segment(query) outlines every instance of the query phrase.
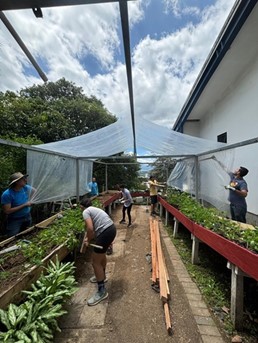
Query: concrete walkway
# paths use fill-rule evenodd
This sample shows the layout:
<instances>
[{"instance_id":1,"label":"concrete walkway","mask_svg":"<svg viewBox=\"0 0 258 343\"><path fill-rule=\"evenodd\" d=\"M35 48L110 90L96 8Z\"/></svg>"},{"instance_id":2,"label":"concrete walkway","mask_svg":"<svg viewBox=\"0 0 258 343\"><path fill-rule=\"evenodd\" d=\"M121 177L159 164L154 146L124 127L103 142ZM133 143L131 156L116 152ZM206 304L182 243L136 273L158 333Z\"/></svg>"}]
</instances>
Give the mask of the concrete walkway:
<instances>
[{"instance_id":1,"label":"concrete walkway","mask_svg":"<svg viewBox=\"0 0 258 343\"><path fill-rule=\"evenodd\" d=\"M90 262L85 262L84 268L88 271L80 281L79 288L66 307L68 314L64 316L60 322L61 332L56 335L54 343L70 343L74 342L83 343L88 342L93 343L103 343L107 342L106 338L108 334L108 327L105 323L108 307L108 301L105 300L96 306L89 307L85 301L96 291L96 285L89 282L89 279L92 275L92 268ZM188 341L195 343L221 343L226 342L221 335L213 320L196 284L192 281L187 271L167 233L163 226L162 222L159 220L162 244L165 258L169 260L173 267L172 276L177 278L182 286L189 303L189 311L191 311L199 331L200 340L198 342ZM107 275L110 286L116 265L116 261L123 258L126 252L126 241L125 243L126 230L119 230L114 245L114 255L108 256ZM149 214L146 213L146 225L149 225Z\"/></svg>"}]
</instances>

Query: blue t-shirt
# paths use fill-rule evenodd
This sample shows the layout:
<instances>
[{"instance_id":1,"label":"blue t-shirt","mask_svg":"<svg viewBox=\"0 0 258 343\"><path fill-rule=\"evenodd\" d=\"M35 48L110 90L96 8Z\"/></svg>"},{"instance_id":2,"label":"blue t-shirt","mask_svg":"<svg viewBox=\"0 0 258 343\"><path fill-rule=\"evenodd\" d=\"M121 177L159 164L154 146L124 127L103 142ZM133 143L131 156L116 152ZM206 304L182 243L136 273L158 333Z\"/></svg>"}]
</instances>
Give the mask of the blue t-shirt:
<instances>
[{"instance_id":1,"label":"blue t-shirt","mask_svg":"<svg viewBox=\"0 0 258 343\"><path fill-rule=\"evenodd\" d=\"M233 204L238 205L244 208L248 207L247 206L246 202L245 197L242 196L235 193L237 192L230 190L229 193L229 202ZM234 174L233 173L229 173L231 179L230 182L230 186L234 187L237 190L244 190L248 191L248 189L246 181L243 179L236 178Z\"/></svg>"},{"instance_id":2,"label":"blue t-shirt","mask_svg":"<svg viewBox=\"0 0 258 343\"><path fill-rule=\"evenodd\" d=\"M92 196L99 195L98 189L98 185L97 182L90 182L88 185L90 192L90 193Z\"/></svg>"},{"instance_id":3,"label":"blue t-shirt","mask_svg":"<svg viewBox=\"0 0 258 343\"><path fill-rule=\"evenodd\" d=\"M9 188L3 192L2 196L1 197L1 203L2 205L11 204L11 208L16 207L25 203L29 201L32 188L30 185L25 185L21 190L17 191L11 188ZM20 218L25 216L29 214L31 209L31 208L27 206L15 212L8 215L8 217L13 218Z\"/></svg>"}]
</instances>

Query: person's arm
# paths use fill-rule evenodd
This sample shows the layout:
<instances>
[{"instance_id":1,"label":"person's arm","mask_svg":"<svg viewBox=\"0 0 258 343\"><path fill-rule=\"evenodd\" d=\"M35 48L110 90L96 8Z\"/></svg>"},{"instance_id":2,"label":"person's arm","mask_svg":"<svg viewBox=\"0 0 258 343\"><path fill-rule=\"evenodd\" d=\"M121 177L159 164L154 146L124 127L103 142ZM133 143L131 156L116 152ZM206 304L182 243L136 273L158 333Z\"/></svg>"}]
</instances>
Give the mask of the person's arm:
<instances>
[{"instance_id":1,"label":"person's arm","mask_svg":"<svg viewBox=\"0 0 258 343\"><path fill-rule=\"evenodd\" d=\"M164 188L165 186L164 185L160 183L155 180L153 183L153 185L154 185L158 188Z\"/></svg>"},{"instance_id":2,"label":"person's arm","mask_svg":"<svg viewBox=\"0 0 258 343\"><path fill-rule=\"evenodd\" d=\"M86 219L85 218L85 223L86 233L84 239L84 243L86 247L88 246L90 242L94 237L94 228L93 223L91 218L90 217Z\"/></svg>"},{"instance_id":3,"label":"person's arm","mask_svg":"<svg viewBox=\"0 0 258 343\"><path fill-rule=\"evenodd\" d=\"M248 193L249 192L245 189L240 190L236 189L235 188L235 193L242 197L247 197Z\"/></svg>"},{"instance_id":4,"label":"person's arm","mask_svg":"<svg viewBox=\"0 0 258 343\"><path fill-rule=\"evenodd\" d=\"M119 191L120 195L120 199L119 200L120 202L124 201L124 193L121 191Z\"/></svg>"},{"instance_id":5,"label":"person's arm","mask_svg":"<svg viewBox=\"0 0 258 343\"><path fill-rule=\"evenodd\" d=\"M32 205L30 201L29 201L25 203L15 207L11 207L11 203L3 205L3 209L5 213L6 214L8 215L16 212L26 207L30 207Z\"/></svg>"},{"instance_id":6,"label":"person's arm","mask_svg":"<svg viewBox=\"0 0 258 343\"><path fill-rule=\"evenodd\" d=\"M30 185L29 194L29 198L31 201L31 203L34 197L34 194L36 197L36 193L37 189L31 186Z\"/></svg>"},{"instance_id":7,"label":"person's arm","mask_svg":"<svg viewBox=\"0 0 258 343\"><path fill-rule=\"evenodd\" d=\"M232 173L231 172L226 166L213 155L211 158L212 159L217 162L224 171L228 174Z\"/></svg>"},{"instance_id":8,"label":"person's arm","mask_svg":"<svg viewBox=\"0 0 258 343\"><path fill-rule=\"evenodd\" d=\"M242 184L244 185L240 185L241 187L242 188L238 189L234 187L233 187L228 188L235 192L238 196L245 197L248 195L248 192L246 184Z\"/></svg>"}]
</instances>

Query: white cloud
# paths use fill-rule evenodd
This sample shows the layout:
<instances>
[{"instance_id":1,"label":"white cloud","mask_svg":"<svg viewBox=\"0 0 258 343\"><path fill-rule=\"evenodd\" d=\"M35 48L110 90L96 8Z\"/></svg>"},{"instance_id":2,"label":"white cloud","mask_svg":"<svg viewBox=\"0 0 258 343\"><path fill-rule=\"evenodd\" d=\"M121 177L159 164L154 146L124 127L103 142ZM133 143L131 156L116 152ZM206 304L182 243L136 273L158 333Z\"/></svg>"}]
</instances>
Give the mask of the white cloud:
<instances>
[{"instance_id":1,"label":"white cloud","mask_svg":"<svg viewBox=\"0 0 258 343\"><path fill-rule=\"evenodd\" d=\"M129 1L128 4L128 15L129 19L130 27L132 27L137 23L144 19L144 12L146 8L150 5L151 0L139 0L137 1Z\"/></svg>"},{"instance_id":2,"label":"white cloud","mask_svg":"<svg viewBox=\"0 0 258 343\"><path fill-rule=\"evenodd\" d=\"M92 5L47 9L43 9L43 19L36 18L30 10L10 12L5 13L8 18L34 57L40 62L50 81L55 81L63 77L83 88L88 95L93 94L102 100L108 110L119 117L130 117L130 108L125 65L116 59L118 55L123 55L123 45L120 41L120 17L118 4ZM168 127L172 126L222 26L234 2L233 0L222 0L214 1L214 6L208 6L201 12L197 7L187 5L187 1L166 0L164 9L173 21L173 15L169 11L183 18L186 13L198 18L198 24L186 23L184 27L173 32L168 32L160 38L154 39L147 36L142 38L138 45L132 48L132 70L134 91L135 115L141 115L157 123ZM26 57L0 20L0 90L17 90L43 81L34 76L24 74L24 66L28 67L29 63ZM151 0L143 1L132 1L128 2L130 25L131 31L138 22L144 22L146 8L150 5ZM91 70L86 70L83 60L92 56L103 73L92 76Z\"/></svg>"}]
</instances>

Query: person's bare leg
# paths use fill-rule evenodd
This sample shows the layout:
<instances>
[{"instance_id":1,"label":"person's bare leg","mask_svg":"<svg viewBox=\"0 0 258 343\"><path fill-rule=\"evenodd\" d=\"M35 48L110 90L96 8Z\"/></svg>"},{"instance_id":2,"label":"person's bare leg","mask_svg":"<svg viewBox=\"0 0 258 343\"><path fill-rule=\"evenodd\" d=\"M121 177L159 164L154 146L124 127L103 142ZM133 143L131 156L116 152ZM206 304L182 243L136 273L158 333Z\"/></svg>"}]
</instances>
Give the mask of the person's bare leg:
<instances>
[{"instance_id":1,"label":"person's bare leg","mask_svg":"<svg viewBox=\"0 0 258 343\"><path fill-rule=\"evenodd\" d=\"M106 255L105 253L101 254L98 254L94 252L92 254L92 263L94 271L97 281L101 281L105 279L105 274L106 264L107 262Z\"/></svg>"},{"instance_id":2,"label":"person's bare leg","mask_svg":"<svg viewBox=\"0 0 258 343\"><path fill-rule=\"evenodd\" d=\"M87 305L92 306L96 305L100 302L108 297L108 292L106 291L104 281L105 283L105 269L104 269L106 265L106 253L96 254L98 253L93 252L92 257L92 263L94 271L98 286L98 290L97 291L91 298L87 300Z\"/></svg>"}]
</instances>

